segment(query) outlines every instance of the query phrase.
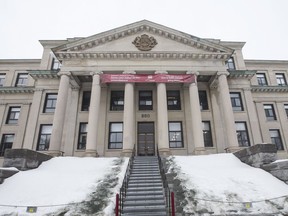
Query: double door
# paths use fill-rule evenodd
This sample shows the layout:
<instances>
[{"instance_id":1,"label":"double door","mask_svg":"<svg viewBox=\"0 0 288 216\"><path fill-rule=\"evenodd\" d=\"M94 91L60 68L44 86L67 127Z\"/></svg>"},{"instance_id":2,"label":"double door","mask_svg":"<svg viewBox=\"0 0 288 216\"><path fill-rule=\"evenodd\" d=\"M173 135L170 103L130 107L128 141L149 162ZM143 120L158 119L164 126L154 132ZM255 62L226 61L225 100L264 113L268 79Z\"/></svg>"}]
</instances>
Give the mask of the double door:
<instances>
[{"instance_id":1,"label":"double door","mask_svg":"<svg viewBox=\"0 0 288 216\"><path fill-rule=\"evenodd\" d=\"M154 122L138 122L138 126L137 131L138 131L137 136L137 148L138 156L151 156L155 155L155 145L154 126Z\"/></svg>"}]
</instances>

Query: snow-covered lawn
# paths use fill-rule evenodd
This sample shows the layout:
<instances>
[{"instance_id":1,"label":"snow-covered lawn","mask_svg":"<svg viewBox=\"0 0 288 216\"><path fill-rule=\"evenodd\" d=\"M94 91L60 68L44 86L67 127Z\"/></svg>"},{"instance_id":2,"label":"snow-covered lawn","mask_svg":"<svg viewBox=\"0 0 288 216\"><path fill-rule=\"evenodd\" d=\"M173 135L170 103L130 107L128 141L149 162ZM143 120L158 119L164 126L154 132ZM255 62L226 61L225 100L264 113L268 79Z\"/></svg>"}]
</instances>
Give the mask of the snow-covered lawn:
<instances>
[{"instance_id":1,"label":"snow-covered lawn","mask_svg":"<svg viewBox=\"0 0 288 216\"><path fill-rule=\"evenodd\" d=\"M113 177L116 182L116 186L110 189L112 193L110 205L105 210L107 215L113 210L114 194L118 191L123 179L128 161L128 158L88 158L66 157L56 157L42 164L38 169L26 171L21 171L8 179L0 186L0 211L0 215L16 213L22 216L25 215L44 215L48 213L52 213L68 207L64 204L83 202L82 201L89 199L89 195L94 192L107 176L109 178ZM27 206L41 206L37 208L37 213L26 213ZM67 215L69 215L69 209L67 209ZM13 206L24 206L22 207L11 207Z\"/></svg>"},{"instance_id":2,"label":"snow-covered lawn","mask_svg":"<svg viewBox=\"0 0 288 216\"><path fill-rule=\"evenodd\" d=\"M182 189L184 188L185 196L184 209L186 213L197 213L210 215L213 211L215 214L222 215L225 213L244 213L248 215L250 213L283 213L288 214L288 185L277 179L263 170L251 167L243 163L232 154L215 154L217 155L193 156L171 156L168 160L170 164L169 172L174 173L174 180L180 180Z\"/></svg>"}]
</instances>

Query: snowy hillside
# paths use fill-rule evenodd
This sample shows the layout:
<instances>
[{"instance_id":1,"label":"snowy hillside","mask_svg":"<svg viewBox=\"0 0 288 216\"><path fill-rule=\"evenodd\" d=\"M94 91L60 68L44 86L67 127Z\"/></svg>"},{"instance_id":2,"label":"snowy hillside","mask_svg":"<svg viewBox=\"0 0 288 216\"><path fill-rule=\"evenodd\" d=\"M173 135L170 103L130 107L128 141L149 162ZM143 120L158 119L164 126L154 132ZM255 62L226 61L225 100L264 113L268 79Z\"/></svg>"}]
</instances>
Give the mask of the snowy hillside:
<instances>
[{"instance_id":1,"label":"snowy hillside","mask_svg":"<svg viewBox=\"0 0 288 216\"><path fill-rule=\"evenodd\" d=\"M241 162L232 154L216 154L218 155L195 156L178 156L167 158L170 165L170 172L174 177L174 181L177 182L177 178L181 182L178 193L185 190L185 199L182 203L185 212L188 213L210 214L221 215L229 213L248 215L254 213L279 213L279 215L284 215L288 214L288 185L277 179L263 170L251 167Z\"/></svg>"},{"instance_id":2,"label":"snowy hillside","mask_svg":"<svg viewBox=\"0 0 288 216\"><path fill-rule=\"evenodd\" d=\"M0 187L0 215L18 213L22 216L26 215L41 216L51 212L51 215L58 215L54 212L67 212L65 215L73 214L79 210L83 212L90 199L94 202L93 197L93 193L97 194L97 198L101 197L97 191L101 187L105 187L104 196L108 196L108 200L105 197L104 201L111 204L105 211L107 215L111 214L116 190L118 191L122 181L126 168L128 162L128 158L87 158L65 157L57 157L43 163L38 169L20 172L5 181ZM36 213L31 214L26 212L27 206L38 206ZM74 203L78 203L84 200L88 201L84 206L80 204L71 206L65 204ZM12 207L14 206L24 206L22 207ZM104 200L95 200L100 202ZM111 203L109 197L111 197Z\"/></svg>"}]
</instances>

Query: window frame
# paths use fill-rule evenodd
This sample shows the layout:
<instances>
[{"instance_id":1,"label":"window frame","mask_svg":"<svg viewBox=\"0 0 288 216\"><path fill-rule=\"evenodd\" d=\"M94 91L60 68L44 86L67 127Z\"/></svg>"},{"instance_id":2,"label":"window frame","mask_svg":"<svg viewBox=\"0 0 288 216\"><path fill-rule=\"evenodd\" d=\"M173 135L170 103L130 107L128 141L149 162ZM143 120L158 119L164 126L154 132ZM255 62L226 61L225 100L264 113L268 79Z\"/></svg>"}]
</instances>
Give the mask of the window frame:
<instances>
[{"instance_id":1,"label":"window frame","mask_svg":"<svg viewBox=\"0 0 288 216\"><path fill-rule=\"evenodd\" d=\"M6 121L6 124L17 124L18 122L21 110L21 106L12 106L10 107L9 108L8 113ZM14 110L12 109L18 109L16 110L12 111Z\"/></svg>"},{"instance_id":2,"label":"window frame","mask_svg":"<svg viewBox=\"0 0 288 216\"><path fill-rule=\"evenodd\" d=\"M288 104L284 104L284 108L286 113L286 117L288 118Z\"/></svg>"},{"instance_id":3,"label":"window frame","mask_svg":"<svg viewBox=\"0 0 288 216\"><path fill-rule=\"evenodd\" d=\"M203 133L204 147L213 147L213 140L212 136L211 125L210 121L202 121L202 129ZM209 130L206 130L205 128L205 124L208 125Z\"/></svg>"},{"instance_id":4,"label":"window frame","mask_svg":"<svg viewBox=\"0 0 288 216\"><path fill-rule=\"evenodd\" d=\"M239 147L249 147L250 145L250 141L249 134L247 126L247 123L244 121L236 121L235 124L236 131L238 143L239 145ZM243 130L239 130L237 126L238 123L238 125L242 124L243 125L245 129Z\"/></svg>"},{"instance_id":5,"label":"window frame","mask_svg":"<svg viewBox=\"0 0 288 216\"><path fill-rule=\"evenodd\" d=\"M174 148L172 149L179 148L183 148L184 146L183 134L183 130L182 121L169 121L168 124L168 132L169 144L169 148ZM177 123L180 125L180 130L171 130L170 128L170 124L174 124ZM180 135L180 142L178 139L174 140L171 139L176 135L176 136ZM170 145L173 143L175 143L175 146Z\"/></svg>"},{"instance_id":6,"label":"window frame","mask_svg":"<svg viewBox=\"0 0 288 216\"><path fill-rule=\"evenodd\" d=\"M54 113L56 108L57 101L58 95L57 93L46 93L44 106L43 109L43 113ZM56 94L56 99L54 98L49 98L49 96L55 96Z\"/></svg>"},{"instance_id":7,"label":"window frame","mask_svg":"<svg viewBox=\"0 0 288 216\"><path fill-rule=\"evenodd\" d=\"M79 127L79 133L78 137L77 150L84 150L86 149L87 139L88 126L88 122L80 122ZM86 127L85 129L84 127L85 125ZM84 130L82 129L84 128Z\"/></svg>"},{"instance_id":8,"label":"window frame","mask_svg":"<svg viewBox=\"0 0 288 216\"><path fill-rule=\"evenodd\" d=\"M244 111L242 99L241 94L240 92L230 92L230 98L231 104L233 111ZM233 97L233 95L237 95L239 97Z\"/></svg>"},{"instance_id":9,"label":"window frame","mask_svg":"<svg viewBox=\"0 0 288 216\"><path fill-rule=\"evenodd\" d=\"M2 134L0 146L0 157L3 157L6 149L12 149L15 137L15 134L11 133L6 133L8 134ZM11 142L5 142L5 137L7 136L13 136L13 141Z\"/></svg>"},{"instance_id":10,"label":"window frame","mask_svg":"<svg viewBox=\"0 0 288 216\"><path fill-rule=\"evenodd\" d=\"M199 90L198 93L199 101L200 109L201 111L208 110L209 110L209 106L208 102L207 91L205 90Z\"/></svg>"},{"instance_id":11,"label":"window frame","mask_svg":"<svg viewBox=\"0 0 288 216\"><path fill-rule=\"evenodd\" d=\"M286 86L287 84L286 78L284 73L275 73L276 81L278 86ZM280 76L282 77L279 77Z\"/></svg>"},{"instance_id":12,"label":"window frame","mask_svg":"<svg viewBox=\"0 0 288 216\"><path fill-rule=\"evenodd\" d=\"M274 105L272 104L263 104L265 114L266 118L266 120L271 121L276 121L277 119L277 117L275 112ZM267 107L269 106L270 108Z\"/></svg>"},{"instance_id":13,"label":"window frame","mask_svg":"<svg viewBox=\"0 0 288 216\"><path fill-rule=\"evenodd\" d=\"M124 103L125 103L124 99L125 95L123 94L125 94L123 90L114 90L110 92L110 111L123 111L124 109ZM121 102L122 102L122 104L118 104Z\"/></svg>"},{"instance_id":14,"label":"window frame","mask_svg":"<svg viewBox=\"0 0 288 216\"><path fill-rule=\"evenodd\" d=\"M58 70L61 68L61 61L60 61L55 57L52 58L51 66L51 70L57 71Z\"/></svg>"},{"instance_id":15,"label":"window frame","mask_svg":"<svg viewBox=\"0 0 288 216\"><path fill-rule=\"evenodd\" d=\"M0 87L3 87L5 83L6 75L5 73L0 73Z\"/></svg>"},{"instance_id":16,"label":"window frame","mask_svg":"<svg viewBox=\"0 0 288 216\"><path fill-rule=\"evenodd\" d=\"M123 149L123 125L124 126L123 122L110 122L109 125L109 134L108 145L108 149ZM122 131L112 131L112 127L115 123L115 125L117 124L121 124L122 130ZM113 134L117 135L114 137L116 137L116 141L111 141L112 139Z\"/></svg>"},{"instance_id":17,"label":"window frame","mask_svg":"<svg viewBox=\"0 0 288 216\"><path fill-rule=\"evenodd\" d=\"M284 150L284 147L280 131L279 129L269 129L270 139L271 137L271 143L274 144L275 144L276 148L281 151ZM277 137L273 137L271 136L271 132L277 132Z\"/></svg>"},{"instance_id":18,"label":"window frame","mask_svg":"<svg viewBox=\"0 0 288 216\"><path fill-rule=\"evenodd\" d=\"M20 87L27 86L28 82L28 75L30 74L26 73L18 73L17 76L15 87ZM21 76L25 76L26 77L21 77Z\"/></svg>"},{"instance_id":19,"label":"window frame","mask_svg":"<svg viewBox=\"0 0 288 216\"><path fill-rule=\"evenodd\" d=\"M234 57L230 57L226 62L226 68L229 70L236 70L236 67Z\"/></svg>"},{"instance_id":20,"label":"window frame","mask_svg":"<svg viewBox=\"0 0 288 216\"><path fill-rule=\"evenodd\" d=\"M258 85L263 86L267 86L268 84L267 80L266 75L265 73L256 73L256 74ZM261 76L263 77L260 77Z\"/></svg>"},{"instance_id":21,"label":"window frame","mask_svg":"<svg viewBox=\"0 0 288 216\"><path fill-rule=\"evenodd\" d=\"M140 90L138 93L138 100L139 98L138 106L139 110L153 110L153 91L151 90ZM146 96L141 96L141 93L148 93L152 95ZM148 103L148 105L145 103L150 102L151 102L150 106ZM143 102L146 104L141 104L141 102Z\"/></svg>"},{"instance_id":22,"label":"window frame","mask_svg":"<svg viewBox=\"0 0 288 216\"><path fill-rule=\"evenodd\" d=\"M81 112L82 111L89 111L91 96L91 91L83 91L82 96Z\"/></svg>"},{"instance_id":23,"label":"window frame","mask_svg":"<svg viewBox=\"0 0 288 216\"><path fill-rule=\"evenodd\" d=\"M47 151L49 150L51 137L52 131L52 124L41 124L39 130L38 139L36 149L38 151ZM49 133L43 133L43 128L47 126L50 126L51 128L51 132ZM41 137L44 136L45 136L45 141L43 144L41 141ZM40 148L40 146L44 146L44 149ZM48 139L48 143L47 141Z\"/></svg>"},{"instance_id":24,"label":"window frame","mask_svg":"<svg viewBox=\"0 0 288 216\"><path fill-rule=\"evenodd\" d=\"M170 110L181 110L181 97L180 90L168 90L166 91L167 103L167 109Z\"/></svg>"}]
</instances>

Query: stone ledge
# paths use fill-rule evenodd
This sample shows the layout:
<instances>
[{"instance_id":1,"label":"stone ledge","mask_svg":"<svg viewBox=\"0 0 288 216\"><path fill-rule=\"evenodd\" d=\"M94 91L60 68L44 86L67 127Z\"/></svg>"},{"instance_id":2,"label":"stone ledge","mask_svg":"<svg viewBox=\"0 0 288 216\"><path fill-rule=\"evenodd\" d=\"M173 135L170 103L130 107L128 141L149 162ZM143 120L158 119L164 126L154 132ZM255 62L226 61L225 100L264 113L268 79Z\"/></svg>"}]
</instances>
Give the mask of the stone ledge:
<instances>
[{"instance_id":1,"label":"stone ledge","mask_svg":"<svg viewBox=\"0 0 288 216\"><path fill-rule=\"evenodd\" d=\"M288 184L288 160L284 160L286 161L277 161L270 164L266 164L261 166L261 168L270 173L277 178L283 181L287 184Z\"/></svg>"},{"instance_id":2,"label":"stone ledge","mask_svg":"<svg viewBox=\"0 0 288 216\"><path fill-rule=\"evenodd\" d=\"M37 152L32 150L26 149L6 149L4 156L3 168L4 167L15 167L20 170L23 171L36 168L43 162L51 159L53 157L52 156Z\"/></svg>"},{"instance_id":3,"label":"stone ledge","mask_svg":"<svg viewBox=\"0 0 288 216\"><path fill-rule=\"evenodd\" d=\"M6 178L8 178L19 172L19 171L15 169L16 170L8 169L1 169L0 167L0 184L2 184Z\"/></svg>"},{"instance_id":4,"label":"stone ledge","mask_svg":"<svg viewBox=\"0 0 288 216\"><path fill-rule=\"evenodd\" d=\"M264 164L268 164L273 162L276 161L276 156L277 150L275 145L273 144L258 144L253 146L252 146L233 153L233 154L243 162L254 167L260 168L259 167Z\"/></svg>"}]
</instances>

